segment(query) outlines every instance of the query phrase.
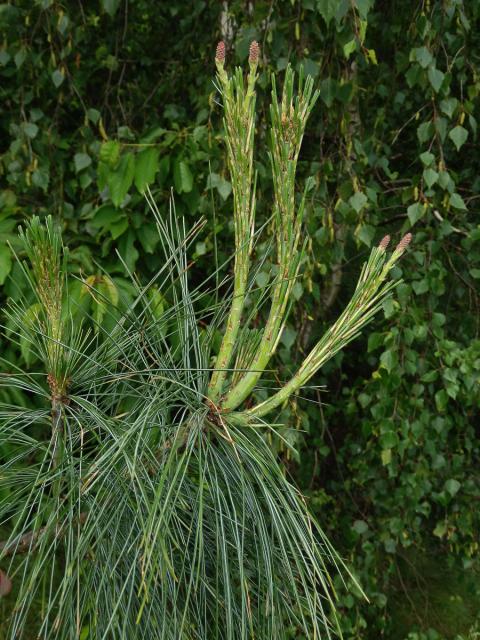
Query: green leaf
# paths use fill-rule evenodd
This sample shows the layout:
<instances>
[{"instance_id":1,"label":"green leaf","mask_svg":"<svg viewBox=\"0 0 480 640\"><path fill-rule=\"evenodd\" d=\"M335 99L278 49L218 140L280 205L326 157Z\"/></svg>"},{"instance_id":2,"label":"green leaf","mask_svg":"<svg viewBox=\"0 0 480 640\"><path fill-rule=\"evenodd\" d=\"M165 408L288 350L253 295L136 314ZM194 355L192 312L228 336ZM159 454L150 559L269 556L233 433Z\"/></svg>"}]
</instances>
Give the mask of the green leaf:
<instances>
[{"instance_id":1,"label":"green leaf","mask_svg":"<svg viewBox=\"0 0 480 640\"><path fill-rule=\"evenodd\" d=\"M420 124L417 130L417 136L420 142L421 143L425 142L431 138L433 134L433 127L431 122L425 122Z\"/></svg>"},{"instance_id":2,"label":"green leaf","mask_svg":"<svg viewBox=\"0 0 480 640\"><path fill-rule=\"evenodd\" d=\"M140 139L140 143L151 143L155 142L162 136L167 133L166 129L160 126L156 126L145 133Z\"/></svg>"},{"instance_id":3,"label":"green leaf","mask_svg":"<svg viewBox=\"0 0 480 640\"><path fill-rule=\"evenodd\" d=\"M422 46L414 49L413 48L410 54L410 61L417 61L420 66L425 69L430 65L433 60L432 54L430 52L426 47Z\"/></svg>"},{"instance_id":4,"label":"green leaf","mask_svg":"<svg viewBox=\"0 0 480 640\"><path fill-rule=\"evenodd\" d=\"M474 138L476 138L477 132L477 121L475 117L471 114L470 113L468 119Z\"/></svg>"},{"instance_id":5,"label":"green leaf","mask_svg":"<svg viewBox=\"0 0 480 640\"><path fill-rule=\"evenodd\" d=\"M104 204L96 210L93 218L90 223L93 227L98 228L103 228L101 227L109 228L111 224L121 216L123 215L121 211L110 204Z\"/></svg>"},{"instance_id":6,"label":"green leaf","mask_svg":"<svg viewBox=\"0 0 480 640\"><path fill-rule=\"evenodd\" d=\"M90 627L86 626L82 627L82 628L79 640L88 640L88 639L90 636Z\"/></svg>"},{"instance_id":7,"label":"green leaf","mask_svg":"<svg viewBox=\"0 0 480 640\"><path fill-rule=\"evenodd\" d=\"M17 68L18 69L22 66L25 61L27 53L25 48L21 48L15 55L14 57L14 61Z\"/></svg>"},{"instance_id":8,"label":"green leaf","mask_svg":"<svg viewBox=\"0 0 480 640\"><path fill-rule=\"evenodd\" d=\"M439 136L442 143L444 142L447 134L448 121L446 118L442 117L437 117L435 120L435 130Z\"/></svg>"},{"instance_id":9,"label":"green leaf","mask_svg":"<svg viewBox=\"0 0 480 640\"><path fill-rule=\"evenodd\" d=\"M446 491L453 497L457 494L461 486L461 483L455 479L450 479L446 481L444 486Z\"/></svg>"},{"instance_id":10,"label":"green leaf","mask_svg":"<svg viewBox=\"0 0 480 640\"><path fill-rule=\"evenodd\" d=\"M9 247L5 243L0 246L0 285L3 285L7 277L11 270L12 264L11 252Z\"/></svg>"},{"instance_id":11,"label":"green leaf","mask_svg":"<svg viewBox=\"0 0 480 640\"><path fill-rule=\"evenodd\" d=\"M270 278L269 274L265 271L260 271L256 274L255 279L255 281L257 285L261 288L262 288L266 287L270 279Z\"/></svg>"},{"instance_id":12,"label":"green leaf","mask_svg":"<svg viewBox=\"0 0 480 640\"><path fill-rule=\"evenodd\" d=\"M139 254L135 246L134 242L135 240L133 231L130 229L127 233L123 234L119 242L119 252L129 271L133 272L135 268L136 262L138 260Z\"/></svg>"},{"instance_id":13,"label":"green leaf","mask_svg":"<svg viewBox=\"0 0 480 640\"><path fill-rule=\"evenodd\" d=\"M139 229L136 230L137 237L146 253L153 254L158 243L160 239L154 223L148 223L146 224L142 224Z\"/></svg>"},{"instance_id":14,"label":"green leaf","mask_svg":"<svg viewBox=\"0 0 480 640\"><path fill-rule=\"evenodd\" d=\"M117 287L109 276L103 275L101 283L101 292L105 297L109 299L113 306L117 307L119 300L119 293Z\"/></svg>"},{"instance_id":15,"label":"green leaf","mask_svg":"<svg viewBox=\"0 0 480 640\"><path fill-rule=\"evenodd\" d=\"M468 137L468 131L463 127L458 125L449 132L448 136L453 142L458 152L466 141Z\"/></svg>"},{"instance_id":16,"label":"green leaf","mask_svg":"<svg viewBox=\"0 0 480 640\"><path fill-rule=\"evenodd\" d=\"M424 152L419 156L424 166L429 166L434 163L435 158L434 154L431 153L427 151L425 152Z\"/></svg>"},{"instance_id":17,"label":"green leaf","mask_svg":"<svg viewBox=\"0 0 480 640\"><path fill-rule=\"evenodd\" d=\"M454 189L455 185L448 172L446 171L441 171L440 170L439 175L438 183L442 189L447 190L451 193Z\"/></svg>"},{"instance_id":18,"label":"green leaf","mask_svg":"<svg viewBox=\"0 0 480 640\"><path fill-rule=\"evenodd\" d=\"M368 530L368 524L363 520L356 520L353 524L353 528L357 533L361 535L367 532Z\"/></svg>"},{"instance_id":19,"label":"green leaf","mask_svg":"<svg viewBox=\"0 0 480 640\"><path fill-rule=\"evenodd\" d=\"M106 13L112 17L114 16L118 9L120 5L120 0L101 0L101 3L103 8Z\"/></svg>"},{"instance_id":20,"label":"green leaf","mask_svg":"<svg viewBox=\"0 0 480 640\"><path fill-rule=\"evenodd\" d=\"M124 234L127 229L129 225L128 220L126 216L122 215L120 218L112 222L109 227L110 232L113 239L115 240Z\"/></svg>"},{"instance_id":21,"label":"green leaf","mask_svg":"<svg viewBox=\"0 0 480 640\"><path fill-rule=\"evenodd\" d=\"M174 166L174 180L176 189L178 193L188 193L192 190L193 186L193 176L188 165L185 161L181 160L177 160Z\"/></svg>"},{"instance_id":22,"label":"green leaf","mask_svg":"<svg viewBox=\"0 0 480 640\"><path fill-rule=\"evenodd\" d=\"M456 108L458 104L458 100L452 96L448 98L444 99L440 102L440 108L442 112L450 118L452 117Z\"/></svg>"},{"instance_id":23,"label":"green leaf","mask_svg":"<svg viewBox=\"0 0 480 640\"><path fill-rule=\"evenodd\" d=\"M437 536L435 537L443 538L447 532L447 524L443 521L439 521L435 527L433 531L433 535Z\"/></svg>"},{"instance_id":24,"label":"green leaf","mask_svg":"<svg viewBox=\"0 0 480 640\"><path fill-rule=\"evenodd\" d=\"M91 165L92 161L91 157L86 153L76 153L74 156L74 160L75 170L77 174L84 169Z\"/></svg>"},{"instance_id":25,"label":"green leaf","mask_svg":"<svg viewBox=\"0 0 480 640\"><path fill-rule=\"evenodd\" d=\"M154 286L148 290L147 295L150 302L149 307L152 314L157 320L161 318L164 313L166 305L165 300L158 288Z\"/></svg>"},{"instance_id":26,"label":"green leaf","mask_svg":"<svg viewBox=\"0 0 480 640\"><path fill-rule=\"evenodd\" d=\"M374 5L374 0L356 0L356 7L362 20L366 20L368 13L370 10Z\"/></svg>"},{"instance_id":27,"label":"green leaf","mask_svg":"<svg viewBox=\"0 0 480 640\"><path fill-rule=\"evenodd\" d=\"M59 88L60 86L63 82L65 78L64 72L60 69L56 69L51 75L51 77L52 81L56 88Z\"/></svg>"},{"instance_id":28,"label":"green leaf","mask_svg":"<svg viewBox=\"0 0 480 640\"><path fill-rule=\"evenodd\" d=\"M207 188L216 188L223 200L226 200L230 194L232 190L231 183L224 178L218 174L213 173L209 175L207 182Z\"/></svg>"},{"instance_id":29,"label":"green leaf","mask_svg":"<svg viewBox=\"0 0 480 640\"><path fill-rule=\"evenodd\" d=\"M364 193L360 192L356 192L355 194L350 197L348 201L351 206L356 212L357 214L361 211L368 201L367 197Z\"/></svg>"},{"instance_id":30,"label":"green leaf","mask_svg":"<svg viewBox=\"0 0 480 640\"><path fill-rule=\"evenodd\" d=\"M111 167L114 167L118 161L120 154L121 146L119 142L111 140L106 142L101 145L99 155L100 161L107 164Z\"/></svg>"},{"instance_id":31,"label":"green leaf","mask_svg":"<svg viewBox=\"0 0 480 640\"><path fill-rule=\"evenodd\" d=\"M374 49L366 49L366 51L368 58L373 65L378 65L378 62L376 52Z\"/></svg>"},{"instance_id":32,"label":"green leaf","mask_svg":"<svg viewBox=\"0 0 480 640\"><path fill-rule=\"evenodd\" d=\"M412 226L420 219L422 218L425 212L424 206L420 202L416 202L408 207L407 211L407 215Z\"/></svg>"},{"instance_id":33,"label":"green leaf","mask_svg":"<svg viewBox=\"0 0 480 640\"><path fill-rule=\"evenodd\" d=\"M398 364L398 356L396 351L388 350L383 352L380 358L381 365L386 369L388 373L391 373Z\"/></svg>"},{"instance_id":34,"label":"green leaf","mask_svg":"<svg viewBox=\"0 0 480 640\"><path fill-rule=\"evenodd\" d=\"M49 170L45 167L40 167L32 173L32 184L42 189L46 193L49 185L50 177Z\"/></svg>"},{"instance_id":35,"label":"green leaf","mask_svg":"<svg viewBox=\"0 0 480 640\"><path fill-rule=\"evenodd\" d=\"M92 294L92 317L94 322L97 326L94 328L97 329L101 325L105 314L106 308L106 304L104 300L99 295L101 288L100 284L98 287L99 292L96 296Z\"/></svg>"},{"instance_id":36,"label":"green leaf","mask_svg":"<svg viewBox=\"0 0 480 640\"><path fill-rule=\"evenodd\" d=\"M367 246L370 247L375 236L375 227L368 225L363 225L359 227L359 228L356 234L359 239Z\"/></svg>"},{"instance_id":37,"label":"green leaf","mask_svg":"<svg viewBox=\"0 0 480 640\"><path fill-rule=\"evenodd\" d=\"M385 341L385 337L383 334L379 333L371 333L368 338L368 352L375 351L378 347L383 345Z\"/></svg>"},{"instance_id":38,"label":"green leaf","mask_svg":"<svg viewBox=\"0 0 480 640\"><path fill-rule=\"evenodd\" d=\"M434 67L431 67L428 72L428 78L435 92L438 93L442 85L445 76L443 72L439 70Z\"/></svg>"},{"instance_id":39,"label":"green leaf","mask_svg":"<svg viewBox=\"0 0 480 640\"><path fill-rule=\"evenodd\" d=\"M122 235L128 227L128 220L125 214L121 210L114 207L110 204L104 204L96 212L90 224L95 228L106 230L110 232L113 239L116 239Z\"/></svg>"},{"instance_id":40,"label":"green leaf","mask_svg":"<svg viewBox=\"0 0 480 640\"><path fill-rule=\"evenodd\" d=\"M386 298L382 303L382 307L384 311L385 316L386 320L394 316L398 308L398 303L392 298Z\"/></svg>"},{"instance_id":41,"label":"green leaf","mask_svg":"<svg viewBox=\"0 0 480 640\"><path fill-rule=\"evenodd\" d=\"M159 169L159 149L152 147L139 152L136 157L134 182L136 187L140 193L144 192L147 185L152 184Z\"/></svg>"},{"instance_id":42,"label":"green leaf","mask_svg":"<svg viewBox=\"0 0 480 640\"><path fill-rule=\"evenodd\" d=\"M412 284L412 287L416 295L421 295L429 291L429 287L428 280L424 278L418 281L414 281Z\"/></svg>"},{"instance_id":43,"label":"green leaf","mask_svg":"<svg viewBox=\"0 0 480 640\"><path fill-rule=\"evenodd\" d=\"M317 8L320 13L328 26L331 21L336 15L338 7L338 0L317 0Z\"/></svg>"},{"instance_id":44,"label":"green leaf","mask_svg":"<svg viewBox=\"0 0 480 640\"><path fill-rule=\"evenodd\" d=\"M436 407L439 412L444 412L448 403L448 395L447 393L443 388L435 393L435 401Z\"/></svg>"},{"instance_id":45,"label":"green leaf","mask_svg":"<svg viewBox=\"0 0 480 640\"><path fill-rule=\"evenodd\" d=\"M347 42L343 47L343 52L346 59L348 60L350 56L356 49L356 40L355 38Z\"/></svg>"},{"instance_id":46,"label":"green leaf","mask_svg":"<svg viewBox=\"0 0 480 640\"><path fill-rule=\"evenodd\" d=\"M399 441L397 434L393 431L388 431L380 435L379 441L382 449L391 449L397 446Z\"/></svg>"},{"instance_id":47,"label":"green leaf","mask_svg":"<svg viewBox=\"0 0 480 640\"><path fill-rule=\"evenodd\" d=\"M392 457L392 450L390 449L382 449L381 454L382 466L386 466L391 463Z\"/></svg>"},{"instance_id":48,"label":"green leaf","mask_svg":"<svg viewBox=\"0 0 480 640\"><path fill-rule=\"evenodd\" d=\"M97 124L100 119L101 115L100 111L94 108L89 108L87 111L87 115L90 121L94 123L95 124Z\"/></svg>"},{"instance_id":49,"label":"green leaf","mask_svg":"<svg viewBox=\"0 0 480 640\"><path fill-rule=\"evenodd\" d=\"M327 107L331 107L336 96L337 92L337 82L332 78L326 78L320 82L320 96L323 101Z\"/></svg>"},{"instance_id":50,"label":"green leaf","mask_svg":"<svg viewBox=\"0 0 480 640\"><path fill-rule=\"evenodd\" d=\"M451 194L449 199L450 203L451 206L457 209L463 210L467 210L465 203L462 198L458 193L454 193L452 194Z\"/></svg>"},{"instance_id":51,"label":"green leaf","mask_svg":"<svg viewBox=\"0 0 480 640\"><path fill-rule=\"evenodd\" d=\"M159 163L159 174L158 181L163 185L169 173L170 169L171 158L169 154L162 157Z\"/></svg>"},{"instance_id":52,"label":"green leaf","mask_svg":"<svg viewBox=\"0 0 480 640\"><path fill-rule=\"evenodd\" d=\"M31 139L35 138L37 136L39 129L37 125L31 122L28 122L23 125L23 129L26 135Z\"/></svg>"},{"instance_id":53,"label":"green leaf","mask_svg":"<svg viewBox=\"0 0 480 640\"><path fill-rule=\"evenodd\" d=\"M435 370L431 370L423 375L421 378L421 382L429 383L433 382L438 379L438 372Z\"/></svg>"},{"instance_id":54,"label":"green leaf","mask_svg":"<svg viewBox=\"0 0 480 640\"><path fill-rule=\"evenodd\" d=\"M439 174L435 170L431 168L428 168L423 171L423 177L425 181L425 182L429 188L433 186L437 181L439 177Z\"/></svg>"},{"instance_id":55,"label":"green leaf","mask_svg":"<svg viewBox=\"0 0 480 640\"><path fill-rule=\"evenodd\" d=\"M135 157L131 152L122 156L118 166L116 169L108 174L107 181L110 190L110 194L113 204L118 208L124 200L133 181L135 170Z\"/></svg>"},{"instance_id":56,"label":"green leaf","mask_svg":"<svg viewBox=\"0 0 480 640\"><path fill-rule=\"evenodd\" d=\"M362 408L365 408L370 404L371 400L371 396L365 393L360 393L358 396L358 401Z\"/></svg>"}]
</instances>

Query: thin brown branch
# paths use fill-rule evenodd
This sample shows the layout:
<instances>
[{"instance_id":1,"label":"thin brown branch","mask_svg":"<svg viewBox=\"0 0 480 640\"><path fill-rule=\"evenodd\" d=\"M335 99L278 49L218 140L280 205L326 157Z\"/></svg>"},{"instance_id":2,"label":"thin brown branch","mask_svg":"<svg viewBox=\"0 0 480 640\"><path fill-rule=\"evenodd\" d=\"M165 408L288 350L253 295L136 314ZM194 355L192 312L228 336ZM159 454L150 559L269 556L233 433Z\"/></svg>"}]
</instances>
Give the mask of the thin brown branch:
<instances>
[{"instance_id":1,"label":"thin brown branch","mask_svg":"<svg viewBox=\"0 0 480 640\"><path fill-rule=\"evenodd\" d=\"M30 531L20 535L12 540L2 541L0 543L0 558L10 557L18 554L29 553L35 550L43 536L51 531L51 527L44 526L36 531ZM55 536L58 540L65 534L65 523L58 528L56 530ZM87 517L87 512L82 512L78 519L78 524L84 524Z\"/></svg>"}]
</instances>

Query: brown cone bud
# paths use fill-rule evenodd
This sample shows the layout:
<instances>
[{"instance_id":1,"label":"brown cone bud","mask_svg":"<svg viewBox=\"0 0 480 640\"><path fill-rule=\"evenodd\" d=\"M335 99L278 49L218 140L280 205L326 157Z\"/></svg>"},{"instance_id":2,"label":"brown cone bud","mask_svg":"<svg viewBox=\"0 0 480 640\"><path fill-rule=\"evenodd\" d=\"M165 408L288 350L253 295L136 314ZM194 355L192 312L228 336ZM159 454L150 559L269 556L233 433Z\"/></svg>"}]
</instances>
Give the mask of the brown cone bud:
<instances>
[{"instance_id":1,"label":"brown cone bud","mask_svg":"<svg viewBox=\"0 0 480 640\"><path fill-rule=\"evenodd\" d=\"M223 63L225 60L226 51L225 44L222 40L217 45L216 51L216 55L215 57L216 61Z\"/></svg>"},{"instance_id":2,"label":"brown cone bud","mask_svg":"<svg viewBox=\"0 0 480 640\"><path fill-rule=\"evenodd\" d=\"M411 233L407 233L400 241L396 247L396 251L402 252L407 248L410 243L412 239L412 235Z\"/></svg>"},{"instance_id":3,"label":"brown cone bud","mask_svg":"<svg viewBox=\"0 0 480 640\"><path fill-rule=\"evenodd\" d=\"M387 235L383 237L378 246L381 249L385 251L387 248L390 242L390 235Z\"/></svg>"},{"instance_id":4,"label":"brown cone bud","mask_svg":"<svg viewBox=\"0 0 480 640\"><path fill-rule=\"evenodd\" d=\"M251 42L249 50L249 63L254 64L258 62L258 60L260 52L260 48L258 42L254 40L254 41Z\"/></svg>"}]
</instances>

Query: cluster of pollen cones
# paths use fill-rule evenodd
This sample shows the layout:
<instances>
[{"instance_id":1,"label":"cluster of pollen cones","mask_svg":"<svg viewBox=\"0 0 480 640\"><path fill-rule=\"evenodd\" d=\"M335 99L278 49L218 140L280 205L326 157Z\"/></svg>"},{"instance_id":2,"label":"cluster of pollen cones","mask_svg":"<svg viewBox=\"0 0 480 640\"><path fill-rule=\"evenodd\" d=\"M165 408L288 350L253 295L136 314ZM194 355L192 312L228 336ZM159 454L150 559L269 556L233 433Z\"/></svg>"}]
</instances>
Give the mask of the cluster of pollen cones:
<instances>
[{"instance_id":1,"label":"cluster of pollen cones","mask_svg":"<svg viewBox=\"0 0 480 640\"><path fill-rule=\"evenodd\" d=\"M407 248L410 243L412 239L412 233L407 233L400 241L394 250L398 252L403 252ZM381 250L386 250L391 240L390 235L387 235L383 237L378 246Z\"/></svg>"},{"instance_id":2,"label":"cluster of pollen cones","mask_svg":"<svg viewBox=\"0 0 480 640\"><path fill-rule=\"evenodd\" d=\"M252 41L250 45L249 52L249 62L252 64L256 64L258 61L260 53L260 47L257 41ZM222 40L217 44L215 60L222 63L225 61L226 53L226 49L225 44Z\"/></svg>"}]
</instances>

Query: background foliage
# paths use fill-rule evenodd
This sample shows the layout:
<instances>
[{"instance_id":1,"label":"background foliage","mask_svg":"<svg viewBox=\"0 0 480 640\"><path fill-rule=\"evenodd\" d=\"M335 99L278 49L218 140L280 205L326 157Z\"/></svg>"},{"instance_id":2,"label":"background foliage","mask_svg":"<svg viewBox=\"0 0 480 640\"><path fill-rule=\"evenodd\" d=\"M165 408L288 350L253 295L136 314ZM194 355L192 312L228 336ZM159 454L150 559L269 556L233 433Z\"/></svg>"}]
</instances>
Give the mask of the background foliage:
<instances>
[{"instance_id":1,"label":"background foliage","mask_svg":"<svg viewBox=\"0 0 480 640\"><path fill-rule=\"evenodd\" d=\"M279 379L285 376L347 301L360 262L370 246L388 232L414 231L414 247L400 265L405 282L366 338L358 340L317 376L316 383L326 385L326 392L312 392L284 412L285 434L297 444L298 457L289 460L290 471L308 497L324 528L359 577L371 600L370 606L353 594L339 593L346 638L409 638L413 640L477 637L480 588L478 577L479 422L480 340L479 335L480 225L477 218L480 189L477 123L480 86L480 7L475 0L311 0L195 3L110 0L88 3L79 1L21 0L0 5L0 94L3 114L0 123L0 280L3 298L17 299L23 284L8 243L17 248L16 227L29 216L51 213L62 223L72 270L97 287L114 306L129 295L128 270L145 282L160 264L153 221L141 193L148 182L160 208L167 208L171 188L179 211L192 226L202 214L209 220L192 254L191 278L200 280L211 271L216 244L220 264L232 253L231 191L222 146L221 114L212 82L215 41L226 39L229 65L246 60L249 42L256 37L262 46L258 104L258 146L264 150L268 76L302 60L320 88L322 94L309 123L299 166L300 177L314 176L307 217L309 257L294 293L299 303L286 328L277 360ZM259 217L270 214L261 202L271 202L270 174L265 150L257 156ZM80 281L75 296L97 321L108 322L104 300L97 300ZM34 364L26 343L15 347L0 346L8 362ZM256 276L260 289L268 284L268 263ZM108 277L97 267L107 266Z\"/></svg>"}]
</instances>

